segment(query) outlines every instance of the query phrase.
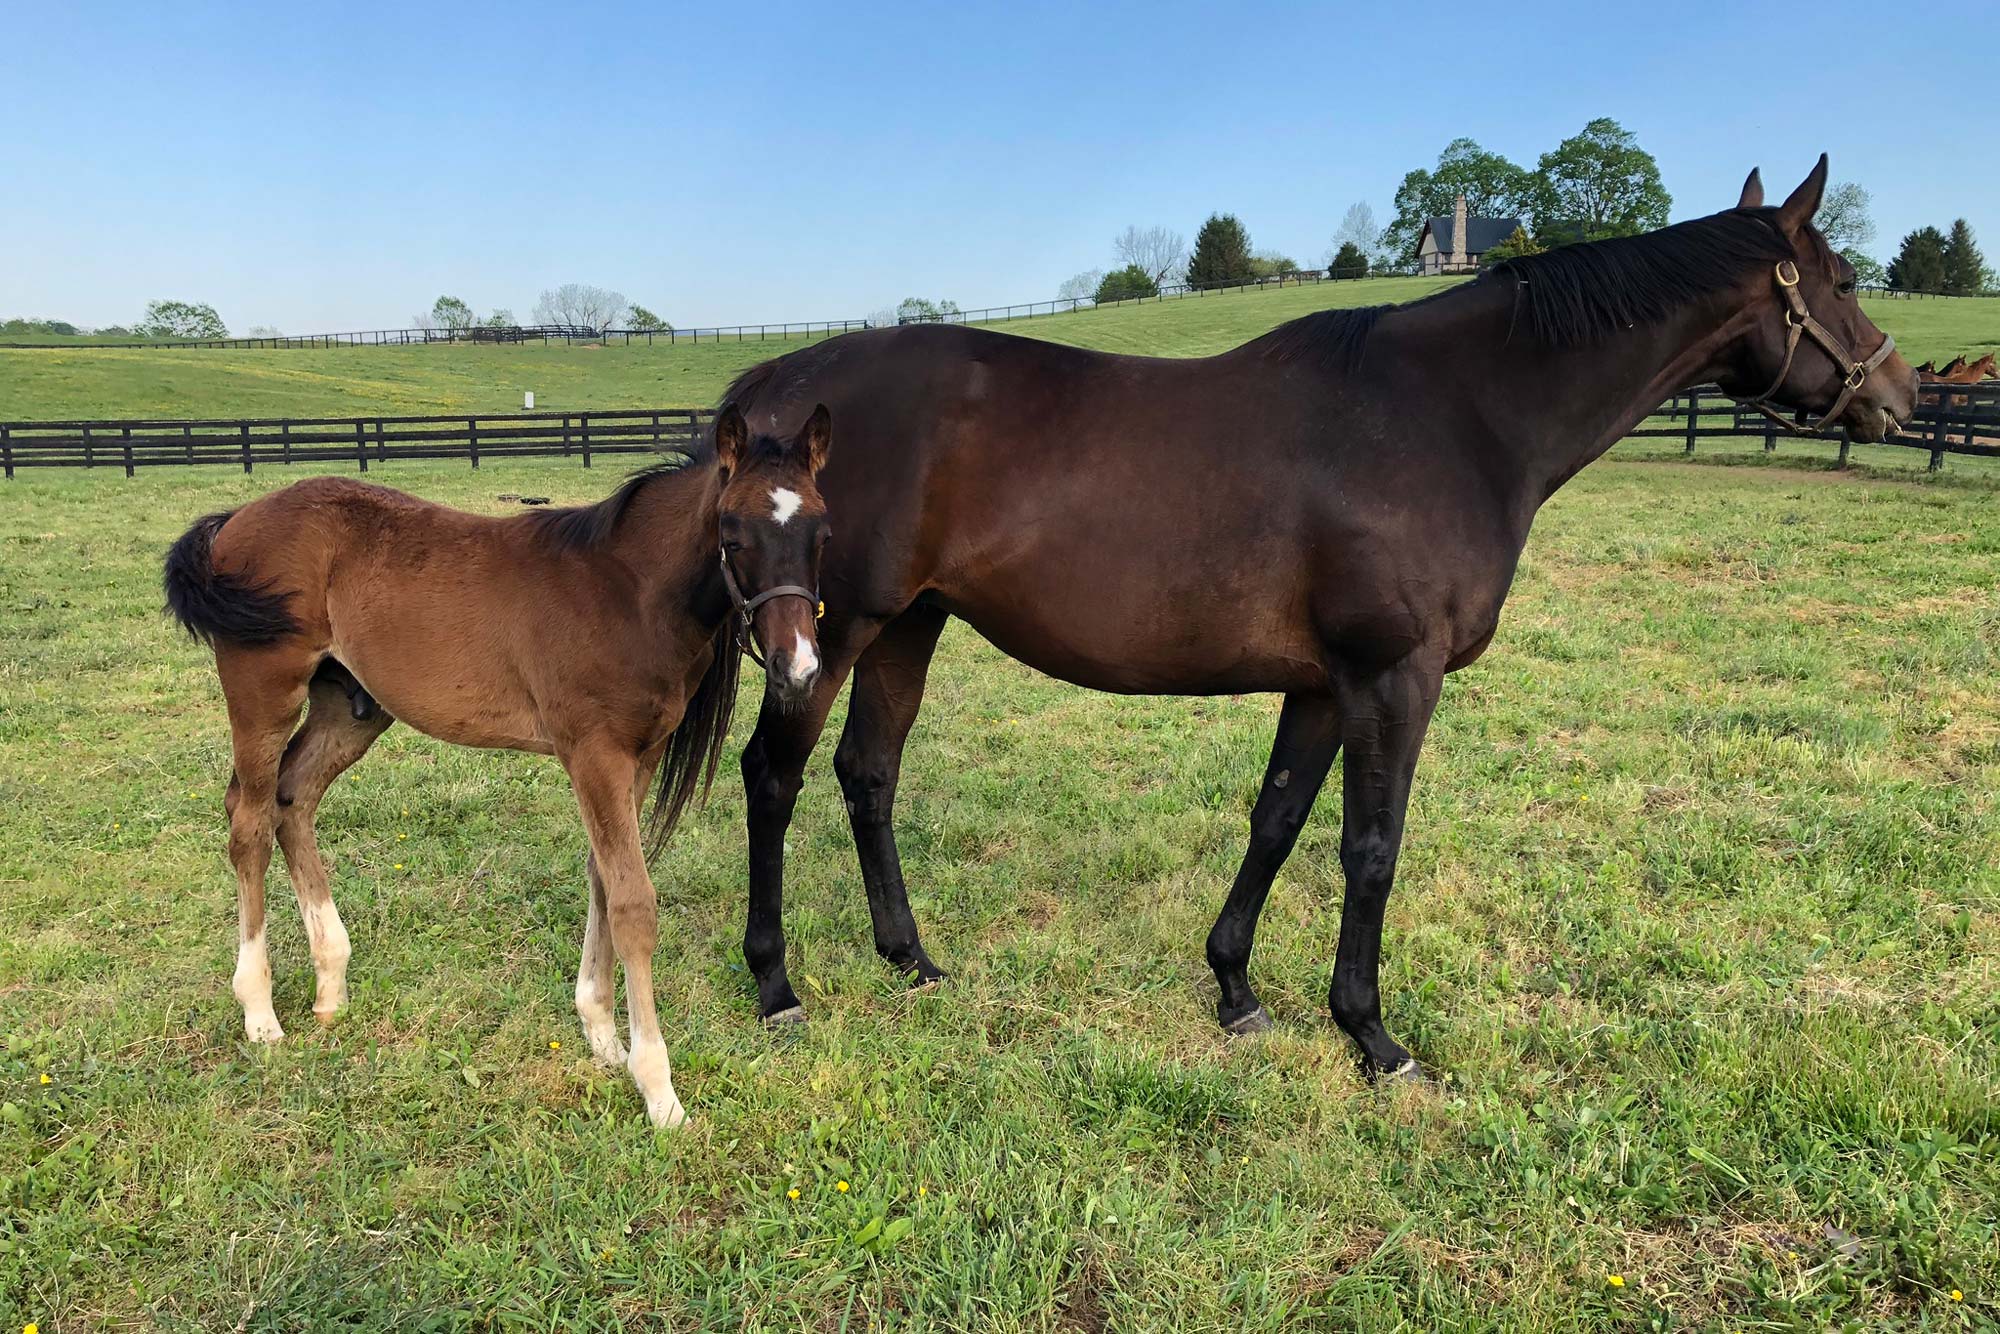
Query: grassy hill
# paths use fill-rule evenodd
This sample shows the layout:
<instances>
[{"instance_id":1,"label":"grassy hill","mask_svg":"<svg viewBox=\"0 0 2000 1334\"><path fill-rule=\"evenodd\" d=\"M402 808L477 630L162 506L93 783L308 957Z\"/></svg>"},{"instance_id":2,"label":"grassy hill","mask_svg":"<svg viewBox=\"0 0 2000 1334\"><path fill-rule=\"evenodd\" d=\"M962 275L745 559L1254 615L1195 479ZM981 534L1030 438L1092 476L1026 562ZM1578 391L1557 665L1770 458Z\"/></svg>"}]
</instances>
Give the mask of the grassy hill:
<instances>
[{"instance_id":1,"label":"grassy hill","mask_svg":"<svg viewBox=\"0 0 2000 1334\"><path fill-rule=\"evenodd\" d=\"M0 419L148 416L175 417L289 416L435 412L499 412L519 407L523 390L535 391L539 408L580 410L711 403L739 369L801 342L755 341L645 346L512 347L446 345L299 350L228 350L64 347L0 350ZM1011 333L1121 352L1171 356L1211 355L1314 309L1415 300L1456 280L1391 278L1296 288L1251 290L1020 320L993 326ZM1863 304L1913 360L2000 348L2000 299L1876 300Z\"/></svg>"}]
</instances>

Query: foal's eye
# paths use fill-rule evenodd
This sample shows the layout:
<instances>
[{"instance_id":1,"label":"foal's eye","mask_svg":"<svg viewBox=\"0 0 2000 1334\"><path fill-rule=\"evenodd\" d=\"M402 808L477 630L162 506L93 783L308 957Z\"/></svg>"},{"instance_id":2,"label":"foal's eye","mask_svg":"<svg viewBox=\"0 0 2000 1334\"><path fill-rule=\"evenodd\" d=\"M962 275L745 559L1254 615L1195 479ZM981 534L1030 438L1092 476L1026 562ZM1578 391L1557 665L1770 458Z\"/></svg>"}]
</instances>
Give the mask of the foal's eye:
<instances>
[{"instance_id":1,"label":"foal's eye","mask_svg":"<svg viewBox=\"0 0 2000 1334\"><path fill-rule=\"evenodd\" d=\"M1851 278L1841 281L1837 286L1837 291L1844 296L1853 296L1857 289L1856 280Z\"/></svg>"}]
</instances>

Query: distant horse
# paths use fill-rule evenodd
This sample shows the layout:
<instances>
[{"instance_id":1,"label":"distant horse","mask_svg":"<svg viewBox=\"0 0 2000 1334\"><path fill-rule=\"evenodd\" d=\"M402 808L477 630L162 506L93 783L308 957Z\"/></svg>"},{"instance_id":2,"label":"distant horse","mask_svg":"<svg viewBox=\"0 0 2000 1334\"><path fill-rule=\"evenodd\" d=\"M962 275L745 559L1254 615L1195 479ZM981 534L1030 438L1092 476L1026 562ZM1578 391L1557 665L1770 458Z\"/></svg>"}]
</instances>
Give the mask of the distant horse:
<instances>
[{"instance_id":1,"label":"distant horse","mask_svg":"<svg viewBox=\"0 0 2000 1334\"><path fill-rule=\"evenodd\" d=\"M819 674L815 616L818 560L827 529L815 478L828 452L829 416L818 409L790 439L749 434L741 413L724 408L712 451L644 470L599 504L494 518L466 514L380 487L336 477L311 479L194 524L167 555L164 578L169 608L192 635L213 645L231 725L235 772L228 788L229 854L238 878L239 948L233 985L251 1042L278 1041L265 934L264 885L274 835L282 847L305 922L318 981L314 1013L326 1023L345 1001L349 946L316 845L313 819L326 788L398 718L442 741L555 755L570 776L590 844L588 918L575 999L591 1051L604 1064L626 1063L657 1126L683 1122L652 995L657 902L641 840L640 809L656 769L660 781L649 824L655 849L714 771L736 697L739 643L768 648L767 698L777 707L807 697ZM615 1032L613 952L625 970L630 1057Z\"/></svg>"},{"instance_id":2,"label":"distant horse","mask_svg":"<svg viewBox=\"0 0 2000 1334\"><path fill-rule=\"evenodd\" d=\"M783 840L809 755L845 677L855 681L834 764L860 855L877 951L918 985L939 979L912 918L891 824L900 761L941 629L957 615L1009 655L1061 679L1108 692L1171 694L1282 692L1286 697L1243 862L1207 944L1222 1024L1241 1032L1270 1023L1246 977L1256 919L1338 753L1346 749L1341 861L1348 883L1329 1006L1373 1074L1418 1069L1381 1023L1378 983L1380 942L1413 772L1444 674L1475 661L1488 645L1538 506L1675 392L1713 380L1767 408L1813 409L1865 440L1881 440L1913 411L1914 374L1855 301L1855 272L1810 225L1827 179L1825 158L1782 206L1767 209L1754 171L1736 209L1638 237L1574 245L1496 265L1477 280L1407 306L1311 313L1225 354L1194 360L1121 356L953 325L877 330L828 340L751 369L728 392L754 422L773 431L822 400L842 419L843 449L820 483L842 524L826 553L822 676L803 711L766 705L743 756L750 852L745 952L767 1020L803 1017L787 975L781 916Z\"/></svg>"}]
</instances>

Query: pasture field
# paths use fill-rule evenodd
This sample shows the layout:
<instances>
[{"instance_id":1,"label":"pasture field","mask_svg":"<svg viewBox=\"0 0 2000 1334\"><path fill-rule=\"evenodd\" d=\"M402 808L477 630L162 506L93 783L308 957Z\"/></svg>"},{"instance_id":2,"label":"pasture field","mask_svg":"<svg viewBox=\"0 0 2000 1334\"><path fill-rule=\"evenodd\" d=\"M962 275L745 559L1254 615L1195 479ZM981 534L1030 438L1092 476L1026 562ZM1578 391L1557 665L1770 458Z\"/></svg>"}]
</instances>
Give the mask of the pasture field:
<instances>
[{"instance_id":1,"label":"pasture field","mask_svg":"<svg viewBox=\"0 0 2000 1334\"><path fill-rule=\"evenodd\" d=\"M384 413L500 412L519 409L523 390L535 391L538 409L564 410L711 405L739 370L802 342L763 341L566 347L466 345L279 350L81 348L0 349L0 420L139 417L339 416ZM1323 308L1415 300L1461 280L1440 278L1391 278L1277 289L1254 289L1012 321L985 327L1117 352L1170 356L1206 355L1228 349L1292 318ZM2000 348L2000 298L1913 301L1871 298L1863 304L1913 362Z\"/></svg>"},{"instance_id":2,"label":"pasture field","mask_svg":"<svg viewBox=\"0 0 2000 1334\"><path fill-rule=\"evenodd\" d=\"M1544 511L1493 650L1450 681L1418 778L1383 972L1388 1023L1448 1081L1428 1088L1368 1088L1324 1009L1339 914L1337 796L1327 792L1271 899L1252 972L1280 1027L1249 1041L1221 1036L1201 944L1241 852L1276 713L1275 699L1128 700L1050 683L955 627L946 635L903 777L899 829L916 910L949 983L909 997L878 963L829 756L816 755L791 836L788 930L808 1028L761 1032L741 957L742 797L730 774L661 860L660 1006L691 1128L650 1131L627 1075L589 1065L570 1002L584 915L582 835L561 772L547 759L446 749L397 727L328 796L319 829L354 945L351 1011L316 1029L303 933L274 866L270 916L283 1046L250 1049L231 994L235 899L223 849L227 735L210 661L160 617L159 555L191 518L293 480L305 471L28 474L0 491L0 1328L322 1329L1967 1330L2000 1320L2000 493L1980 480L1613 460L1589 468ZM612 478L547 461L389 467L381 481L495 513L500 491L589 499ZM751 671L728 764L755 713ZM340 354L254 353L275 368Z\"/></svg>"}]
</instances>

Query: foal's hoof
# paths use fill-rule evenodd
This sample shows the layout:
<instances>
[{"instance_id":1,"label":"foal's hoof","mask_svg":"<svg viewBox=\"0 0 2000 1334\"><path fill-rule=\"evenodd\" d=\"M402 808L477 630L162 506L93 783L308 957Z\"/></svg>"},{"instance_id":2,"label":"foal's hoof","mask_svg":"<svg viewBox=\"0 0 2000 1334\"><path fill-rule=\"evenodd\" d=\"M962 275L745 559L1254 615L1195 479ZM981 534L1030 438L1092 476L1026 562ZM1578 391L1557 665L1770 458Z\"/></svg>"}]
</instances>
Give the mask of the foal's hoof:
<instances>
[{"instance_id":1,"label":"foal's hoof","mask_svg":"<svg viewBox=\"0 0 2000 1334\"><path fill-rule=\"evenodd\" d=\"M248 1041L257 1044L275 1044L283 1039L284 1031L273 1013L245 1019L245 1033Z\"/></svg>"},{"instance_id":2,"label":"foal's hoof","mask_svg":"<svg viewBox=\"0 0 2000 1334\"><path fill-rule=\"evenodd\" d=\"M937 991L947 979L947 975L934 968L927 972L920 969L911 969L905 974L907 994L912 995Z\"/></svg>"},{"instance_id":3,"label":"foal's hoof","mask_svg":"<svg viewBox=\"0 0 2000 1334\"><path fill-rule=\"evenodd\" d=\"M1248 1013L1224 1025L1225 1031L1232 1036L1246 1036L1270 1031L1275 1027L1274 1022L1261 1005Z\"/></svg>"},{"instance_id":4,"label":"foal's hoof","mask_svg":"<svg viewBox=\"0 0 2000 1334\"><path fill-rule=\"evenodd\" d=\"M1367 1075L1370 1082L1384 1088L1403 1087L1434 1087L1439 1082L1428 1074L1414 1058L1406 1056L1394 1069L1382 1070L1375 1067L1372 1062L1366 1063Z\"/></svg>"},{"instance_id":5,"label":"foal's hoof","mask_svg":"<svg viewBox=\"0 0 2000 1334\"><path fill-rule=\"evenodd\" d=\"M802 1006L795 1005L763 1017L762 1024L768 1028L789 1028L808 1024L808 1017Z\"/></svg>"}]
</instances>

